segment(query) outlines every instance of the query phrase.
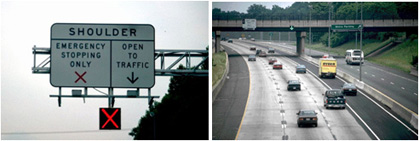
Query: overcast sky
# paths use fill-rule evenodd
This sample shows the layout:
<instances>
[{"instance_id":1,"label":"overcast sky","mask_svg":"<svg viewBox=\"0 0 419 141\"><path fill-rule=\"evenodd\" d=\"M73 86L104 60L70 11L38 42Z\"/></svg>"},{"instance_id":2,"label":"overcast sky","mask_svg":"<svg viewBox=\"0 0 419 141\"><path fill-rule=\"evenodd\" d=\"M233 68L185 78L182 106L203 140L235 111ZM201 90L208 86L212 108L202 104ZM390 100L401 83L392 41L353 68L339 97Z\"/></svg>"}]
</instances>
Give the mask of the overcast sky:
<instances>
[{"instance_id":1,"label":"overcast sky","mask_svg":"<svg viewBox=\"0 0 419 141\"><path fill-rule=\"evenodd\" d=\"M212 8L219 8L223 11L233 11L233 10L244 13L248 13L247 12L248 7L254 4L258 4L266 6L266 8L271 9L273 5L277 5L284 8L291 6L294 2L213 2L212 6L214 7Z\"/></svg>"},{"instance_id":2,"label":"overcast sky","mask_svg":"<svg viewBox=\"0 0 419 141\"><path fill-rule=\"evenodd\" d=\"M86 99L85 105L82 99L76 98L68 99L62 99L62 107L58 107L57 99L48 97L52 94L58 94L58 88L51 87L48 74L32 74L31 69L33 65L33 57L31 48L35 45L39 47L50 47L50 29L52 24L57 23L118 23L141 24L152 24L155 29L155 49L205 49L208 45L208 2L101 2L31 2L2 2L1 4L1 125L2 139L133 139L128 134L133 127L137 126L139 120L144 114L149 105L146 99L116 99L115 107L120 107L122 112L121 119L122 131L99 131L99 108L108 106L107 99ZM162 97L168 90L169 77L156 77L156 82L152 90L152 95L158 95ZM5 134L5 133L28 132L61 132L74 131L76 133L40 134ZM116 89L114 94L126 94L126 89ZM71 89L67 88L62 90L64 94L71 94ZM100 94L92 89L88 89L90 94ZM146 91L142 90L140 95L145 95ZM157 62L155 67L160 67ZM38 59L38 63L43 60ZM100 89L106 92L106 89Z\"/></svg>"}]
</instances>

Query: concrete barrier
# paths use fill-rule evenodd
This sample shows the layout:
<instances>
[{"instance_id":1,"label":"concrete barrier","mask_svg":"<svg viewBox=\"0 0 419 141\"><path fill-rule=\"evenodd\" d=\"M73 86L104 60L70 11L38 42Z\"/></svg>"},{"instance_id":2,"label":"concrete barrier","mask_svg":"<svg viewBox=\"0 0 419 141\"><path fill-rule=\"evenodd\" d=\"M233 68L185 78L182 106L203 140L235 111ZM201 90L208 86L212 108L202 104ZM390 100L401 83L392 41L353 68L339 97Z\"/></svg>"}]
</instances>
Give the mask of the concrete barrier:
<instances>
[{"instance_id":1,"label":"concrete barrier","mask_svg":"<svg viewBox=\"0 0 419 141\"><path fill-rule=\"evenodd\" d=\"M225 52L226 54L226 68L222 77L213 87L212 92L212 102L214 102L216 98L224 84L225 80L226 77L229 71L229 67L228 54L229 53Z\"/></svg>"},{"instance_id":2,"label":"concrete barrier","mask_svg":"<svg viewBox=\"0 0 419 141\"><path fill-rule=\"evenodd\" d=\"M354 83L358 88L359 89L363 91L368 95L374 98L380 102L388 107L398 115L407 121L417 130L418 128L418 114L405 107L390 97L371 86L361 81L346 73L345 72L338 69L337 72L337 76L338 76L342 78L351 83ZM319 59L315 59L308 56L304 56L302 57L309 61L317 64Z\"/></svg>"}]
</instances>

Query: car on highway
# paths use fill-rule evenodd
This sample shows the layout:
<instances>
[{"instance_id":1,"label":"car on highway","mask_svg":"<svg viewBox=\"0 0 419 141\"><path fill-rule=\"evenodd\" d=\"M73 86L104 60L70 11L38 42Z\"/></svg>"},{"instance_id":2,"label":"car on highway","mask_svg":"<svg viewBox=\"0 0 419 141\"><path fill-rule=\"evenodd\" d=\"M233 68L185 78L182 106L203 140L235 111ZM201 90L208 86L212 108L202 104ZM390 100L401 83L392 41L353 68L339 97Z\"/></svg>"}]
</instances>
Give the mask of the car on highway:
<instances>
[{"instance_id":1,"label":"car on highway","mask_svg":"<svg viewBox=\"0 0 419 141\"><path fill-rule=\"evenodd\" d=\"M224 37L220 39L222 40L220 41L226 41L228 40Z\"/></svg>"},{"instance_id":2,"label":"car on highway","mask_svg":"<svg viewBox=\"0 0 419 141\"><path fill-rule=\"evenodd\" d=\"M326 109L331 108L340 108L345 109L346 105L346 99L342 93L340 89L330 89L332 90L327 90L324 95L324 106Z\"/></svg>"},{"instance_id":3,"label":"car on highway","mask_svg":"<svg viewBox=\"0 0 419 141\"><path fill-rule=\"evenodd\" d=\"M267 55L268 54L264 51L260 51L259 56L260 57L266 57Z\"/></svg>"},{"instance_id":4,"label":"car on highway","mask_svg":"<svg viewBox=\"0 0 419 141\"><path fill-rule=\"evenodd\" d=\"M256 61L256 56L254 55L249 55L248 60L249 61Z\"/></svg>"},{"instance_id":5,"label":"car on highway","mask_svg":"<svg viewBox=\"0 0 419 141\"><path fill-rule=\"evenodd\" d=\"M261 49L257 49L256 51L256 55L259 55L262 50Z\"/></svg>"},{"instance_id":6,"label":"car on highway","mask_svg":"<svg viewBox=\"0 0 419 141\"><path fill-rule=\"evenodd\" d=\"M329 58L330 57L329 54L325 54L321 57L324 58Z\"/></svg>"},{"instance_id":7,"label":"car on highway","mask_svg":"<svg viewBox=\"0 0 419 141\"><path fill-rule=\"evenodd\" d=\"M250 46L250 50L256 50L256 46Z\"/></svg>"},{"instance_id":8,"label":"car on highway","mask_svg":"<svg viewBox=\"0 0 419 141\"><path fill-rule=\"evenodd\" d=\"M269 58L269 65L271 65L275 63L276 61L277 63L277 59L275 58Z\"/></svg>"},{"instance_id":9,"label":"car on highway","mask_svg":"<svg viewBox=\"0 0 419 141\"><path fill-rule=\"evenodd\" d=\"M251 41L255 41L255 38L251 38Z\"/></svg>"},{"instance_id":10,"label":"car on highway","mask_svg":"<svg viewBox=\"0 0 419 141\"><path fill-rule=\"evenodd\" d=\"M268 51L268 53L275 53L275 49L273 48L269 48Z\"/></svg>"},{"instance_id":11,"label":"car on highway","mask_svg":"<svg viewBox=\"0 0 419 141\"><path fill-rule=\"evenodd\" d=\"M337 71L337 60L333 58L320 58L319 61L319 69L318 74L320 78L324 77L328 77L335 78Z\"/></svg>"},{"instance_id":12,"label":"car on highway","mask_svg":"<svg viewBox=\"0 0 419 141\"><path fill-rule=\"evenodd\" d=\"M344 95L352 95L356 96L357 94L357 89L355 85L351 83L346 83L342 86L341 90Z\"/></svg>"},{"instance_id":13,"label":"car on highway","mask_svg":"<svg viewBox=\"0 0 419 141\"><path fill-rule=\"evenodd\" d=\"M233 41L234 40L230 39L229 38L228 43L233 43Z\"/></svg>"},{"instance_id":14,"label":"car on highway","mask_svg":"<svg viewBox=\"0 0 419 141\"><path fill-rule=\"evenodd\" d=\"M283 67L282 63L281 63L277 61L277 63L276 61L273 65L273 69L282 69Z\"/></svg>"},{"instance_id":15,"label":"car on highway","mask_svg":"<svg viewBox=\"0 0 419 141\"><path fill-rule=\"evenodd\" d=\"M296 113L298 117L297 119L297 123L298 127L300 127L304 125L312 125L310 126L315 125L313 126L317 127L318 123L317 113L313 110L301 110L297 113Z\"/></svg>"},{"instance_id":16,"label":"car on highway","mask_svg":"<svg viewBox=\"0 0 419 141\"><path fill-rule=\"evenodd\" d=\"M287 90L289 91L293 90L297 90L301 91L301 85L299 81L300 80L288 80L287 84L288 82Z\"/></svg>"},{"instance_id":17,"label":"car on highway","mask_svg":"<svg viewBox=\"0 0 419 141\"><path fill-rule=\"evenodd\" d=\"M296 67L296 73L306 73L306 66L304 65L298 64Z\"/></svg>"}]
</instances>

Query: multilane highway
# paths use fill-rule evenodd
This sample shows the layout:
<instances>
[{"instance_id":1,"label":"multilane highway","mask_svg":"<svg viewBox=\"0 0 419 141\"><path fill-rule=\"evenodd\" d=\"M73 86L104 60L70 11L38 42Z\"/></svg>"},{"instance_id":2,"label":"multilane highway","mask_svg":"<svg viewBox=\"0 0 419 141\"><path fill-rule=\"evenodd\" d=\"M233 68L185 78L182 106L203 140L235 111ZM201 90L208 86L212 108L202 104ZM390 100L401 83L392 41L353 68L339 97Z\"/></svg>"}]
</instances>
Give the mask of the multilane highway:
<instances>
[{"instance_id":1,"label":"multilane highway","mask_svg":"<svg viewBox=\"0 0 419 141\"><path fill-rule=\"evenodd\" d=\"M249 45L255 45L259 48L265 50L267 49L265 45L261 46L254 43L242 42L234 40L234 44L222 43L231 56L244 55L241 60L235 57L235 61L248 63L240 67L235 70L249 70L250 86L242 85L240 81L226 83L222 90L230 92L219 95L224 95L237 96L236 90L243 92L244 89L249 89L247 99L245 109L243 107L217 107L217 101L223 101L218 96L213 105L213 139L231 139L232 133L236 130L235 139L334 139L417 139L417 132L406 126L406 122L402 120L372 99L360 92L357 96L347 96L347 108L344 110L338 109L326 110L323 106L322 94L327 89L335 88L340 88L345 80L339 78L335 79L321 79L316 76L318 69L317 64L312 64L307 61L291 55L284 52L276 53L278 59L284 66L284 70L272 70L271 65L268 65L267 59L258 57L256 62L247 62L247 54L254 54L254 51L249 50ZM298 128L296 112L301 109L314 109L318 114L318 127L310 127ZM302 83L302 90L290 92L286 90L286 81L290 79L299 79ZM303 64L307 66L308 74L295 74L295 68L296 64ZM232 112L243 111L242 118L238 127L230 123L237 123L237 114L235 119L231 118ZM232 103L243 103L236 99L229 102ZM226 138L226 134L230 134L230 138ZM218 112L220 108L225 112ZM233 71L228 74L233 76ZM231 86L236 86L232 90ZM233 127L228 128L228 124Z\"/></svg>"},{"instance_id":2,"label":"multilane highway","mask_svg":"<svg viewBox=\"0 0 419 141\"><path fill-rule=\"evenodd\" d=\"M385 67L366 61L362 66L362 80L366 83L392 98L393 99L417 114L418 112L418 81L417 77L412 76L404 72L397 70ZM338 68L346 73L351 75L359 80L360 70L359 65L347 65L344 58L337 58L338 64ZM259 46L271 47L279 49L284 49L288 50L292 52L296 52L296 46L288 45L284 43L257 42L256 42L255 44ZM316 55L318 56L326 53L312 50L311 53L312 55ZM310 55L310 49L306 49L305 54ZM246 42L252 44L252 42Z\"/></svg>"}]
</instances>

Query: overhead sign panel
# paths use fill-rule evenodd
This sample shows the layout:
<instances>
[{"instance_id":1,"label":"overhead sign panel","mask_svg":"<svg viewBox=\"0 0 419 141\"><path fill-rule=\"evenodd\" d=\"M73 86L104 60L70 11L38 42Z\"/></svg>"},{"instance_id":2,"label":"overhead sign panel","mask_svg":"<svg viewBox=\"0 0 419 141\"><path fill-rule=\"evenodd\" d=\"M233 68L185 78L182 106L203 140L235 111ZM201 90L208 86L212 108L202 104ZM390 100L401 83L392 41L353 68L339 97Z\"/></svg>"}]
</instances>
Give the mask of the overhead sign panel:
<instances>
[{"instance_id":1,"label":"overhead sign panel","mask_svg":"<svg viewBox=\"0 0 419 141\"><path fill-rule=\"evenodd\" d=\"M155 38L153 25L135 24L83 24L57 23L51 26L51 70L50 81L51 85L58 87L98 87L143 88L148 88L153 87L155 79L154 74L155 69L154 62Z\"/></svg>"},{"instance_id":2,"label":"overhead sign panel","mask_svg":"<svg viewBox=\"0 0 419 141\"><path fill-rule=\"evenodd\" d=\"M242 28L245 30L255 30L256 26L256 19L243 19Z\"/></svg>"},{"instance_id":3,"label":"overhead sign panel","mask_svg":"<svg viewBox=\"0 0 419 141\"><path fill-rule=\"evenodd\" d=\"M347 24L343 25L331 25L331 30L335 30L340 31L338 30L351 31L358 31L362 29L363 27L363 25L361 24Z\"/></svg>"}]
</instances>

